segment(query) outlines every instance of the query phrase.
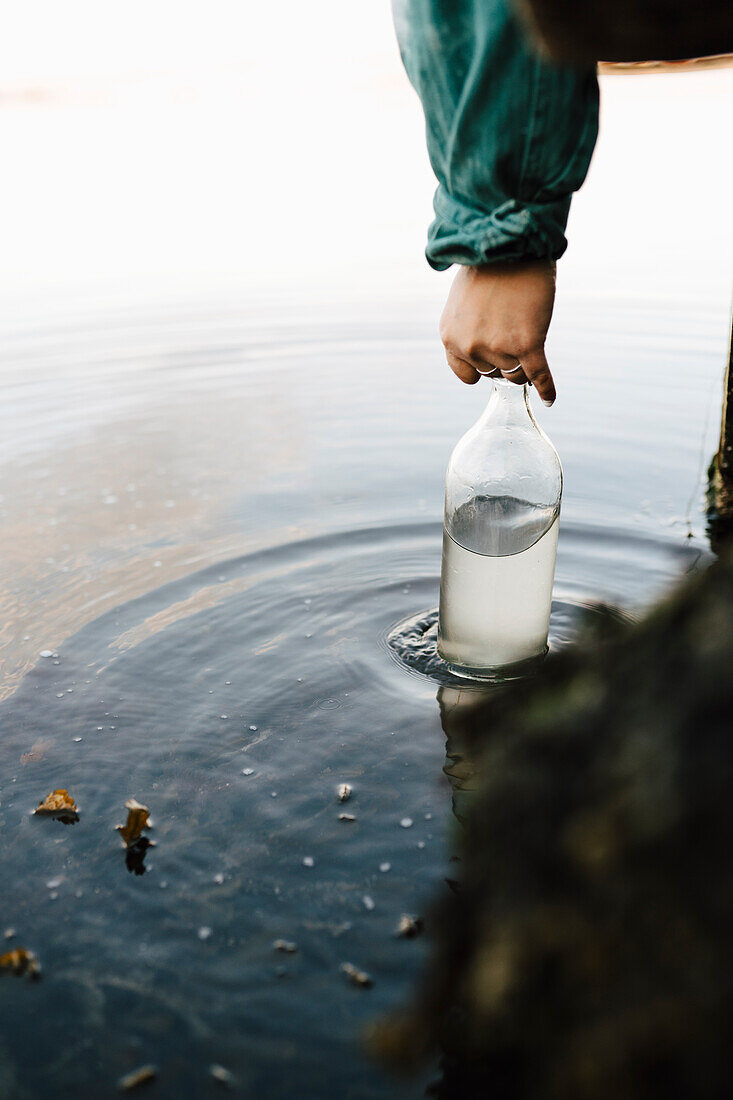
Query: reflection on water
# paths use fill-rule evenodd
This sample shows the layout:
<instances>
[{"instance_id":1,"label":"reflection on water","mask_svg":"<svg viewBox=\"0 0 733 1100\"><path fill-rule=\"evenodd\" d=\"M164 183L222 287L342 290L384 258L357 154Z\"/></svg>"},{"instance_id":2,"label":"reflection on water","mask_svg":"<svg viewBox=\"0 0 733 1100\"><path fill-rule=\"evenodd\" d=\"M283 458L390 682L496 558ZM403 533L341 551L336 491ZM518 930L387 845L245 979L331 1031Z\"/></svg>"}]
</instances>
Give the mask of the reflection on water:
<instances>
[{"instance_id":1,"label":"reflection on water","mask_svg":"<svg viewBox=\"0 0 733 1100\"><path fill-rule=\"evenodd\" d=\"M421 1096L431 1075L397 1086L362 1055L358 1036L368 1021L404 997L427 951L424 939L395 936L404 915L420 916L449 875L450 833L473 784L470 750L455 739L449 715L471 695L431 665L434 618L420 610L437 606L444 466L453 443L478 414L482 392L454 385L442 366L429 321L396 310L367 325L360 313L283 319L279 312L121 317L90 327L14 337L0 383L4 457L0 646L3 679L0 878L10 939L38 952L45 972L41 987L4 980L0 1095L33 1096L59 1085L96 1096L137 1065L155 1062L160 1096L221 1087L207 1073L212 1062L232 1073L243 1091L262 1097L288 1095L297 1074L299 1098ZM672 315L656 345L633 340L640 314L617 312L625 357L581 309L557 339L556 360L567 365L561 397L549 416L567 478L550 643L559 647L575 635L583 609L608 600L633 614L705 554L701 455L713 452L711 397L719 391L717 318L685 318L689 356L669 357L683 343ZM132 796L151 809L155 847L123 849L115 831ZM75 828L29 816L49 790L66 787L80 808ZM368 990L345 980L344 964L373 978ZM353 788L346 819L335 790L341 782ZM297 946L290 953L272 948L276 939Z\"/></svg>"}]
</instances>

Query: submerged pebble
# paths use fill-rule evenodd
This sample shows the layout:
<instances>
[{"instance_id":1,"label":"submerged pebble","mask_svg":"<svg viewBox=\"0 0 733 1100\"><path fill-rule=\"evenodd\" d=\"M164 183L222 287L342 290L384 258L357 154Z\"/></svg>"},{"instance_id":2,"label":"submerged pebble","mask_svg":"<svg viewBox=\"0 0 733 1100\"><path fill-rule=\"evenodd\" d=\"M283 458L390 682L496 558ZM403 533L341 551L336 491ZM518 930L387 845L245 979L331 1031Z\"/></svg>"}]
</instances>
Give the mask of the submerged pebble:
<instances>
[{"instance_id":1,"label":"submerged pebble","mask_svg":"<svg viewBox=\"0 0 733 1100\"><path fill-rule=\"evenodd\" d=\"M294 953L298 950L297 945L295 942L282 939L276 939L272 945L274 950L286 953Z\"/></svg>"},{"instance_id":2,"label":"submerged pebble","mask_svg":"<svg viewBox=\"0 0 733 1100\"><path fill-rule=\"evenodd\" d=\"M363 905L368 911L372 911L375 907L375 902L373 898L369 895L364 895L362 898Z\"/></svg>"},{"instance_id":3,"label":"submerged pebble","mask_svg":"<svg viewBox=\"0 0 733 1100\"><path fill-rule=\"evenodd\" d=\"M354 822L356 819L354 815L349 813L339 813L339 820L349 822Z\"/></svg>"},{"instance_id":4,"label":"submerged pebble","mask_svg":"<svg viewBox=\"0 0 733 1100\"><path fill-rule=\"evenodd\" d=\"M403 914L400 919L394 934L400 938L414 938L422 933L424 927L422 918L412 916L408 914Z\"/></svg>"},{"instance_id":5,"label":"submerged pebble","mask_svg":"<svg viewBox=\"0 0 733 1100\"><path fill-rule=\"evenodd\" d=\"M350 799L352 792L352 788L347 783L343 783L338 786L336 792L339 801L344 802Z\"/></svg>"},{"instance_id":6,"label":"submerged pebble","mask_svg":"<svg viewBox=\"0 0 733 1100\"><path fill-rule=\"evenodd\" d=\"M315 861L313 857L307 856L302 859L303 866L310 868L314 866Z\"/></svg>"},{"instance_id":7,"label":"submerged pebble","mask_svg":"<svg viewBox=\"0 0 733 1100\"><path fill-rule=\"evenodd\" d=\"M391 868L391 864L388 862L382 862L379 866L380 872L384 873L389 872Z\"/></svg>"},{"instance_id":8,"label":"submerged pebble","mask_svg":"<svg viewBox=\"0 0 733 1100\"><path fill-rule=\"evenodd\" d=\"M412 827L413 823L412 819L408 817L405 817L400 820L400 826L403 828L408 828Z\"/></svg>"},{"instance_id":9,"label":"submerged pebble","mask_svg":"<svg viewBox=\"0 0 733 1100\"><path fill-rule=\"evenodd\" d=\"M212 928L208 926L203 926L199 928L197 933L198 937L202 941L206 941L212 936L213 932Z\"/></svg>"},{"instance_id":10,"label":"submerged pebble","mask_svg":"<svg viewBox=\"0 0 733 1100\"><path fill-rule=\"evenodd\" d=\"M350 982L355 985L364 988L368 988L373 985L373 981L368 973L359 969L350 963L346 962L341 964L340 969Z\"/></svg>"},{"instance_id":11,"label":"submerged pebble","mask_svg":"<svg viewBox=\"0 0 733 1100\"><path fill-rule=\"evenodd\" d=\"M233 1087L236 1080L234 1074L225 1067L216 1063L209 1065L209 1075L215 1080L226 1087Z\"/></svg>"},{"instance_id":12,"label":"submerged pebble","mask_svg":"<svg viewBox=\"0 0 733 1100\"><path fill-rule=\"evenodd\" d=\"M152 1064L146 1064L119 1078L117 1083L119 1091L129 1091L145 1084L152 1082L157 1076L158 1071L156 1066Z\"/></svg>"},{"instance_id":13,"label":"submerged pebble","mask_svg":"<svg viewBox=\"0 0 733 1100\"><path fill-rule=\"evenodd\" d=\"M242 769L242 774L245 776L249 776L253 774L254 773L254 769L250 767L249 767Z\"/></svg>"}]
</instances>

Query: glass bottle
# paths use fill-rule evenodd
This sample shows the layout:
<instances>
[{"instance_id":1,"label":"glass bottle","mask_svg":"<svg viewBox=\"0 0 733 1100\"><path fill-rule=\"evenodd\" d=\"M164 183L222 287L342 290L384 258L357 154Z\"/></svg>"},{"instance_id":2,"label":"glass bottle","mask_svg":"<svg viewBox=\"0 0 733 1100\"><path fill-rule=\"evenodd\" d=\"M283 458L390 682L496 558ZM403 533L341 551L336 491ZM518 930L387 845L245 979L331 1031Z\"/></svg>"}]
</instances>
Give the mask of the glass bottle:
<instances>
[{"instance_id":1,"label":"glass bottle","mask_svg":"<svg viewBox=\"0 0 733 1100\"><path fill-rule=\"evenodd\" d=\"M458 443L451 456L447 471L438 637L438 652L456 674L492 679L499 670L536 659L546 654L562 489L562 468L556 451L531 414L528 388L498 377L492 380L494 391L482 416Z\"/></svg>"}]
</instances>

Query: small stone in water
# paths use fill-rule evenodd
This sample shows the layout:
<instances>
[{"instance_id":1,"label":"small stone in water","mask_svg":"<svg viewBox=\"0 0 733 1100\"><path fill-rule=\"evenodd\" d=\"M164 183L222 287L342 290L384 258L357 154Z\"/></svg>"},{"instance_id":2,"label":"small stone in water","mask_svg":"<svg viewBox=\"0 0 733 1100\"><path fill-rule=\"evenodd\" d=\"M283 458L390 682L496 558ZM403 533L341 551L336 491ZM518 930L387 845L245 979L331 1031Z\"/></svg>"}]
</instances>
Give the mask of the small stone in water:
<instances>
[{"instance_id":1,"label":"small stone in water","mask_svg":"<svg viewBox=\"0 0 733 1100\"><path fill-rule=\"evenodd\" d=\"M338 786L336 791L339 801L344 802L350 799L352 793L352 789L347 783L343 783Z\"/></svg>"},{"instance_id":2,"label":"small stone in water","mask_svg":"<svg viewBox=\"0 0 733 1100\"><path fill-rule=\"evenodd\" d=\"M246 776L252 775L254 773L254 769L249 767L242 769L242 774Z\"/></svg>"},{"instance_id":3,"label":"small stone in water","mask_svg":"<svg viewBox=\"0 0 733 1100\"><path fill-rule=\"evenodd\" d=\"M228 716L224 714L223 714L221 715L220 716L221 720L227 720L228 718Z\"/></svg>"},{"instance_id":4,"label":"small stone in water","mask_svg":"<svg viewBox=\"0 0 733 1100\"><path fill-rule=\"evenodd\" d=\"M40 652L40 658L53 658L57 657L57 653L51 650L46 649Z\"/></svg>"},{"instance_id":5,"label":"small stone in water","mask_svg":"<svg viewBox=\"0 0 733 1100\"><path fill-rule=\"evenodd\" d=\"M408 817L405 817L400 820L400 826L404 828L408 828L412 827L413 823L412 819Z\"/></svg>"},{"instance_id":6,"label":"small stone in water","mask_svg":"<svg viewBox=\"0 0 733 1100\"><path fill-rule=\"evenodd\" d=\"M82 738L80 737L76 737L72 740L76 743L78 743L82 741Z\"/></svg>"},{"instance_id":7,"label":"small stone in water","mask_svg":"<svg viewBox=\"0 0 733 1100\"><path fill-rule=\"evenodd\" d=\"M209 1074L215 1080L226 1087L233 1087L236 1080L234 1074L223 1066L219 1064L211 1064L209 1068Z\"/></svg>"},{"instance_id":8,"label":"small stone in water","mask_svg":"<svg viewBox=\"0 0 733 1100\"><path fill-rule=\"evenodd\" d=\"M51 890L56 889L61 885L61 878L54 878L46 881L46 887Z\"/></svg>"},{"instance_id":9,"label":"small stone in water","mask_svg":"<svg viewBox=\"0 0 733 1100\"><path fill-rule=\"evenodd\" d=\"M315 862L313 857L307 856L303 858L302 862L304 866L309 868L313 867Z\"/></svg>"},{"instance_id":10,"label":"small stone in water","mask_svg":"<svg viewBox=\"0 0 733 1100\"><path fill-rule=\"evenodd\" d=\"M391 864L388 862L382 862L379 866L379 870L384 873L388 872L391 868Z\"/></svg>"},{"instance_id":11,"label":"small stone in water","mask_svg":"<svg viewBox=\"0 0 733 1100\"><path fill-rule=\"evenodd\" d=\"M420 849L424 849L425 847L425 841L420 841L419 843L418 841L417 847Z\"/></svg>"},{"instance_id":12,"label":"small stone in water","mask_svg":"<svg viewBox=\"0 0 733 1100\"><path fill-rule=\"evenodd\" d=\"M214 876L214 882L217 884L223 884L224 880L224 875L221 871Z\"/></svg>"},{"instance_id":13,"label":"small stone in water","mask_svg":"<svg viewBox=\"0 0 733 1100\"><path fill-rule=\"evenodd\" d=\"M403 914L398 923L395 933L396 936L402 938L414 938L422 933L424 925L422 919L418 917L414 917L408 914Z\"/></svg>"},{"instance_id":14,"label":"small stone in water","mask_svg":"<svg viewBox=\"0 0 733 1100\"><path fill-rule=\"evenodd\" d=\"M354 822L356 819L354 815L349 813L339 813L339 820L344 821L350 822Z\"/></svg>"},{"instance_id":15,"label":"small stone in water","mask_svg":"<svg viewBox=\"0 0 733 1100\"><path fill-rule=\"evenodd\" d=\"M373 981L367 972L360 970L351 963L342 963L340 967L341 972L345 974L349 981L353 984L363 988L368 988L373 985Z\"/></svg>"},{"instance_id":16,"label":"small stone in water","mask_svg":"<svg viewBox=\"0 0 733 1100\"><path fill-rule=\"evenodd\" d=\"M256 732L258 728L256 725L250 725L249 728L250 731Z\"/></svg>"},{"instance_id":17,"label":"small stone in water","mask_svg":"<svg viewBox=\"0 0 733 1100\"><path fill-rule=\"evenodd\" d=\"M286 953L295 953L297 950L297 944L294 942L281 939L276 939L272 945L274 950Z\"/></svg>"},{"instance_id":18,"label":"small stone in water","mask_svg":"<svg viewBox=\"0 0 733 1100\"><path fill-rule=\"evenodd\" d=\"M206 941L212 936L213 932L211 928L207 926L203 926L198 929L198 938L202 941Z\"/></svg>"},{"instance_id":19,"label":"small stone in water","mask_svg":"<svg viewBox=\"0 0 733 1100\"><path fill-rule=\"evenodd\" d=\"M369 895L364 895L362 899L364 906L368 911L372 911L375 907L375 903L373 898Z\"/></svg>"},{"instance_id":20,"label":"small stone in water","mask_svg":"<svg viewBox=\"0 0 733 1100\"><path fill-rule=\"evenodd\" d=\"M4 933L4 937L6 940L15 937L15 928L10 927L5 929Z\"/></svg>"},{"instance_id":21,"label":"small stone in water","mask_svg":"<svg viewBox=\"0 0 733 1100\"><path fill-rule=\"evenodd\" d=\"M154 1081L157 1075L157 1066L150 1064L142 1066L118 1079L118 1090L125 1091L129 1091L142 1085Z\"/></svg>"}]
</instances>

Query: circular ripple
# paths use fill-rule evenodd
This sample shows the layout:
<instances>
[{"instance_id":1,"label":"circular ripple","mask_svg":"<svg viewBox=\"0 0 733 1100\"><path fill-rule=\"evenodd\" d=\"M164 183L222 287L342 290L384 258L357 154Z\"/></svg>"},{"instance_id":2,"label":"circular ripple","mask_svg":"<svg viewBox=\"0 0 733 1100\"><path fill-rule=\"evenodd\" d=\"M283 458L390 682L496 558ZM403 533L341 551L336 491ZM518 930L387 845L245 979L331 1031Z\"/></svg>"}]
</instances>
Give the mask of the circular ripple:
<instances>
[{"instance_id":1,"label":"circular ripple","mask_svg":"<svg viewBox=\"0 0 733 1100\"><path fill-rule=\"evenodd\" d=\"M509 666L503 673L499 670L488 682L486 677L474 679L468 673L459 677L440 656L437 649L438 608L432 608L407 617L396 624L387 635L387 643L395 659L407 668L441 685L463 687L469 682L480 684L504 682L534 671L541 665L543 658L530 662L523 662L524 669ZM559 651L576 639L581 631L596 621L612 618L618 622L628 622L632 619L622 611L600 604L558 598L553 600L548 641L548 653Z\"/></svg>"},{"instance_id":2,"label":"circular ripple","mask_svg":"<svg viewBox=\"0 0 733 1100\"><path fill-rule=\"evenodd\" d=\"M370 1018L401 1000L419 968L424 946L393 937L401 912L418 912L440 888L447 854L441 841L452 809L442 776L447 739L438 698L440 672L430 660L435 614L414 612L437 603L441 525L432 523L350 531L275 547L212 566L121 606L90 624L59 648L58 663L42 659L0 709L7 766L0 784L0 891L6 900L4 917L46 964L42 1001L18 981L4 984L8 1024L5 1049L38 1095L53 1086L54 1051L74 1049L81 1033L97 1053L77 1060L72 1084L90 1096L101 1078L113 1081L130 1056L169 1067L161 1095L181 1095L216 1060L246 1079L253 1095L286 1094L294 1067L285 1053L298 1050L299 1097L338 1095L345 1064L354 1088L366 1100L391 1096L393 1087L359 1052L357 1034ZM562 537L557 570L562 594L553 608L552 647L574 638L585 599L635 596L667 581L687 564L669 546L613 543L567 527ZM114 831L131 796L151 807L156 842L139 867L127 861ZM31 808L60 785L71 791L81 810L74 828L29 817ZM376 984L368 1000L344 982L338 968L344 960L371 972ZM348 807L355 821L341 821L334 787L342 781L354 788ZM280 958L271 952L275 937L298 942L296 955ZM404 1091L405 1100L424 1095L424 1082Z\"/></svg>"}]
</instances>

